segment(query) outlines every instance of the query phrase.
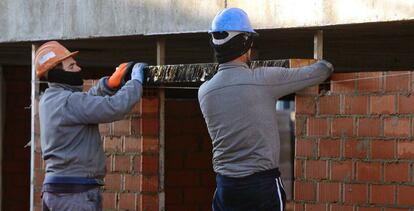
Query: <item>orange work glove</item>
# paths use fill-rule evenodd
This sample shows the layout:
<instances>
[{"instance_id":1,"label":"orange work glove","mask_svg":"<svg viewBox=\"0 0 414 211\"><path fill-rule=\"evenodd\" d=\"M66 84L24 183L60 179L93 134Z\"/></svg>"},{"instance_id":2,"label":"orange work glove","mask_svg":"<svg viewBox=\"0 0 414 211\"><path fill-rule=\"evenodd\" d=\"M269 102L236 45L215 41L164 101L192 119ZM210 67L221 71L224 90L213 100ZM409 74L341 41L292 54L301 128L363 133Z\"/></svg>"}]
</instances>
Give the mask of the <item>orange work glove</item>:
<instances>
[{"instance_id":1,"label":"orange work glove","mask_svg":"<svg viewBox=\"0 0 414 211\"><path fill-rule=\"evenodd\" d=\"M107 84L109 88L115 89L119 88L125 84L130 78L131 72L134 65L134 62L126 62L128 63L123 63L118 66L115 71L109 78L107 81Z\"/></svg>"}]
</instances>

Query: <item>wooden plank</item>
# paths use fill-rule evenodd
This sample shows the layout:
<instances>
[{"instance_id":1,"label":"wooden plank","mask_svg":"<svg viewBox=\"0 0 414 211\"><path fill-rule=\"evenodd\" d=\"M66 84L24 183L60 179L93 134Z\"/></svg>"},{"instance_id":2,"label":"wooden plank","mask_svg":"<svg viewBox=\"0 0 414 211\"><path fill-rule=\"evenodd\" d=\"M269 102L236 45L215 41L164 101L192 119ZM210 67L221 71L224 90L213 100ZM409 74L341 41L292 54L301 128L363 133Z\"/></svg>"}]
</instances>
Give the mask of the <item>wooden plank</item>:
<instances>
[{"instance_id":1,"label":"wooden plank","mask_svg":"<svg viewBox=\"0 0 414 211\"><path fill-rule=\"evenodd\" d=\"M315 32L314 37L314 59L323 59L323 31L321 30L319 30Z\"/></svg>"}]
</instances>

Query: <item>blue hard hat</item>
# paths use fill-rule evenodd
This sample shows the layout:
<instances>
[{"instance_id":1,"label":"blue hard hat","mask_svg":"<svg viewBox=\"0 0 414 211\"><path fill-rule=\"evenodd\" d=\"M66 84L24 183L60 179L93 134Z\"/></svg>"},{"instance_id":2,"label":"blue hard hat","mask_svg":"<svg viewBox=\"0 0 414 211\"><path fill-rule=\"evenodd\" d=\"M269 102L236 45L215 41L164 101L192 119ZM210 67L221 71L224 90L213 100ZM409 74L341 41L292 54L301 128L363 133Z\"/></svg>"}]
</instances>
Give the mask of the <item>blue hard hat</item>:
<instances>
[{"instance_id":1,"label":"blue hard hat","mask_svg":"<svg viewBox=\"0 0 414 211\"><path fill-rule=\"evenodd\" d=\"M209 33L227 31L235 31L248 32L256 35L257 34L253 29L249 20L248 16L246 12L239 8L227 8L218 13L213 20L211 25L211 29L208 31Z\"/></svg>"}]
</instances>

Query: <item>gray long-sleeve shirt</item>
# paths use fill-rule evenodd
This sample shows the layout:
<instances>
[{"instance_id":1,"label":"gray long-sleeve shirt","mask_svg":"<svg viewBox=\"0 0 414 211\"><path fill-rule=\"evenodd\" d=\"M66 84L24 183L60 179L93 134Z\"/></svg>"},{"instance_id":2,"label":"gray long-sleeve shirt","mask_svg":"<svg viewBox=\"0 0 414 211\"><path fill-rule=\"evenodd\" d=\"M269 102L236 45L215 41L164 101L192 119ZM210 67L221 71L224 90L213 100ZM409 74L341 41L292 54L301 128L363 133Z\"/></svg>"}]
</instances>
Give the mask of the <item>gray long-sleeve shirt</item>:
<instances>
[{"instance_id":1,"label":"gray long-sleeve shirt","mask_svg":"<svg viewBox=\"0 0 414 211\"><path fill-rule=\"evenodd\" d=\"M101 142L101 138L99 132L98 124L110 122L122 119L140 99L142 92L142 85L136 80L131 80L124 85L121 89L116 92L107 88L104 84L105 78L102 78L97 85L91 88L88 93L82 92L82 86L71 86L63 84L53 83L49 83L49 87L42 96L39 104L40 110L41 149L43 158L46 164L46 177L51 176L69 176L102 179L105 175L105 156Z\"/></svg>"},{"instance_id":2,"label":"gray long-sleeve shirt","mask_svg":"<svg viewBox=\"0 0 414 211\"><path fill-rule=\"evenodd\" d=\"M254 173L279 167L280 142L276 116L275 103L280 97L293 93L306 87L320 83L327 79L332 73L332 67L324 62L318 62L312 65L300 68L263 67L252 70L244 63L229 63L221 64L217 74L210 80L204 83L200 88L198 94L199 103L213 144L213 167L215 172L230 177L244 177Z\"/></svg>"}]
</instances>

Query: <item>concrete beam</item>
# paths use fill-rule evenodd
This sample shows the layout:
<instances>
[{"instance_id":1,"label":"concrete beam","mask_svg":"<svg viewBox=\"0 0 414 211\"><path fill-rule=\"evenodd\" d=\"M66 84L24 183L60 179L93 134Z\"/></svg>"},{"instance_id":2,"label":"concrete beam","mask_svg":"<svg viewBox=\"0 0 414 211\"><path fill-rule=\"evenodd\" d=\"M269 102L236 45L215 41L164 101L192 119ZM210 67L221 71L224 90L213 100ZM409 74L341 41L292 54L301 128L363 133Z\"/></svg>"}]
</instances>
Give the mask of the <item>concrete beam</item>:
<instances>
[{"instance_id":1,"label":"concrete beam","mask_svg":"<svg viewBox=\"0 0 414 211\"><path fill-rule=\"evenodd\" d=\"M328 0L281 0L277 1L267 0L227 0L227 7L238 7L244 9L248 14L254 27L258 29L286 28L303 27L312 27L347 24L395 21L414 20L414 1L400 0Z\"/></svg>"},{"instance_id":2,"label":"concrete beam","mask_svg":"<svg viewBox=\"0 0 414 211\"><path fill-rule=\"evenodd\" d=\"M52 0L48 1L28 0L1 0L0 5L0 43L7 42L34 41L56 39L70 39L123 36L130 35L153 35L198 32L207 32L213 17L221 10L226 7L239 7L245 9L251 18L253 26L257 29L267 29L309 27L317 27L333 25L375 22L414 20L414 1L402 0L285 0L212 0L208 1L192 0L92 0L85 1L79 0Z\"/></svg>"}]
</instances>

